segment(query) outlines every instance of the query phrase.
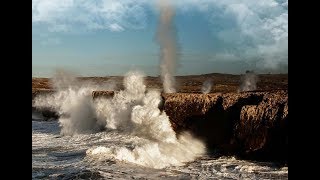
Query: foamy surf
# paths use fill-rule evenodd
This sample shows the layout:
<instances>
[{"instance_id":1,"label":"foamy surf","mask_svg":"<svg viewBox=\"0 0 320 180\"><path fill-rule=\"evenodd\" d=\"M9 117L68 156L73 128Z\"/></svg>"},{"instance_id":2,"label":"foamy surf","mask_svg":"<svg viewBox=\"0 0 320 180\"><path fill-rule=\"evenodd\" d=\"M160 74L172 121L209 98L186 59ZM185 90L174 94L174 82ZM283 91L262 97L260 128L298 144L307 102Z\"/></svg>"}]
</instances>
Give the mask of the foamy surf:
<instances>
[{"instance_id":1,"label":"foamy surf","mask_svg":"<svg viewBox=\"0 0 320 180\"><path fill-rule=\"evenodd\" d=\"M85 153L92 158L101 160L99 161L116 159L117 160L137 164L142 166L149 167L159 169L171 166L180 166L187 162L195 160L196 157L199 157L204 154L204 150L205 148L201 142L193 138L189 135L183 135L174 143L166 143L162 142L148 141L145 143L137 142L136 146L132 148L122 147L109 147L101 146L94 148L90 149Z\"/></svg>"},{"instance_id":2,"label":"foamy surf","mask_svg":"<svg viewBox=\"0 0 320 180\"><path fill-rule=\"evenodd\" d=\"M106 160L114 159L125 162L153 168L164 168L170 166L180 166L187 162L192 161L206 152L205 145L200 140L196 139L187 133L183 133L177 137L171 126L168 115L158 108L161 102L161 96L159 91L153 90L147 90L144 80L144 74L137 71L127 73L123 81L124 89L115 94L113 98L103 98L92 100L91 94L96 87L82 84L71 78L63 78L63 84L59 78L55 78L55 82L57 89L56 93L44 97L38 96L34 102L35 107L50 107L56 110L60 116L59 122L62 135L73 135L98 132L102 129L109 131L115 131L123 134L137 137L130 147L123 146L109 147L105 146L91 147L87 150L86 155L93 159ZM72 82L66 82L66 79L72 80Z\"/></svg>"},{"instance_id":3,"label":"foamy surf","mask_svg":"<svg viewBox=\"0 0 320 180\"><path fill-rule=\"evenodd\" d=\"M121 156L114 158L117 154L109 151L109 155L105 154L106 149L115 150L126 148L131 151L136 147L141 147L151 142L147 139L138 137L134 135L123 133L117 130L103 131L97 133L85 134L76 134L72 136L60 135L61 128L57 120L48 122L42 121L32 121L32 179L39 179L111 179L201 179L288 179L288 167L278 167L271 163L266 163L252 162L244 160L239 160L233 157L225 157L215 158L207 155L203 155L195 160L184 164L183 166L170 166L160 169L152 168L122 160L118 160ZM92 151L95 150L94 155L87 155L88 151ZM187 147L189 148L195 145Z\"/></svg>"}]
</instances>

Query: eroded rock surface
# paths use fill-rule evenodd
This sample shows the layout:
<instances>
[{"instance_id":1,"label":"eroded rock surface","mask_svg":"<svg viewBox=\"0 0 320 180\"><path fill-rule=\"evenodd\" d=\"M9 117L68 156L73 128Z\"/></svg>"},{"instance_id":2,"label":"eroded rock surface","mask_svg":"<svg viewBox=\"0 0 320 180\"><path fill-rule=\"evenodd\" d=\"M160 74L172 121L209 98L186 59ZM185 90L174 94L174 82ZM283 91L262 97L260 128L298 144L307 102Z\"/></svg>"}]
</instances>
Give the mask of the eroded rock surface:
<instances>
[{"instance_id":1,"label":"eroded rock surface","mask_svg":"<svg viewBox=\"0 0 320 180\"><path fill-rule=\"evenodd\" d=\"M223 94L219 93L211 94L185 94L181 93L169 94L164 94L164 103L163 108L169 117L173 127L177 133L187 130L205 141L210 149L218 149L225 154L236 154L245 157L257 159L287 160L288 140L288 100L287 91L282 90L271 92L255 92L233 93L227 93Z\"/></svg>"}]
</instances>

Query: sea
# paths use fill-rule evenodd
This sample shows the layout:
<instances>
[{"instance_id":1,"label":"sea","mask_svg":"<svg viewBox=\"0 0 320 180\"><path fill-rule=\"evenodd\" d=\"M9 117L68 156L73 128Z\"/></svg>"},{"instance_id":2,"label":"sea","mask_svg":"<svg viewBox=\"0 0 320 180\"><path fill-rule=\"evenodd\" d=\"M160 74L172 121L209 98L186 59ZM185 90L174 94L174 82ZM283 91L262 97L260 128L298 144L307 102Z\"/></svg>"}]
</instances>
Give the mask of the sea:
<instances>
[{"instance_id":1,"label":"sea","mask_svg":"<svg viewBox=\"0 0 320 180\"><path fill-rule=\"evenodd\" d=\"M116 93L113 97L92 99L92 93L95 89L110 87L103 85L82 84L71 78L59 78L55 83L56 93L37 97L33 100L33 107L37 109L49 108L58 113L59 119L47 119L38 111L32 112L32 179L288 179L288 167L272 162L258 162L240 159L232 156L218 156L208 152L205 143L195 137L187 131L177 135L172 128L169 117L159 107L162 102L161 93L157 90L147 88L144 82L144 74L137 72L130 72L124 79L124 89Z\"/></svg>"},{"instance_id":2,"label":"sea","mask_svg":"<svg viewBox=\"0 0 320 180\"><path fill-rule=\"evenodd\" d=\"M126 147L135 146L138 137L113 131L107 132L107 131L90 134L85 134L70 136L64 136L60 135L60 129L58 121L42 121L38 119L33 119L32 124L32 179L288 179L288 167L282 167L274 163L258 162L238 159L234 157L217 157L205 154L191 161L178 166L173 165L162 168L153 168L130 162L122 161L112 157L99 160L99 157L92 157L87 154L88 149L95 147ZM105 155L101 154L101 157Z\"/></svg>"}]
</instances>

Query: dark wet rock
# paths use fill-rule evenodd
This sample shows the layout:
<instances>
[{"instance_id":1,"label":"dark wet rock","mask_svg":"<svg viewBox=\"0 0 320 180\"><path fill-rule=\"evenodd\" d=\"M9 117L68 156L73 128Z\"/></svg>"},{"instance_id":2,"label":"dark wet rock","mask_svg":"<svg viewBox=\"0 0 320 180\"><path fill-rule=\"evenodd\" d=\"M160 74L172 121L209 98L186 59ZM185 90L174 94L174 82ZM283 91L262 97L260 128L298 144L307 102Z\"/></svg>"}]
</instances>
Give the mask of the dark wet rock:
<instances>
[{"instance_id":1,"label":"dark wet rock","mask_svg":"<svg viewBox=\"0 0 320 180\"><path fill-rule=\"evenodd\" d=\"M40 121L38 120L47 121L51 121L58 120L59 118L59 114L57 112L50 108L38 108L32 107L32 112L36 114L39 114L41 117L41 119L32 119L35 120Z\"/></svg>"},{"instance_id":2,"label":"dark wet rock","mask_svg":"<svg viewBox=\"0 0 320 180\"><path fill-rule=\"evenodd\" d=\"M50 90L32 90L32 112L37 114L41 114L43 118L44 121L55 120L57 120L59 117L58 113L53 110L54 109L48 108L37 108L33 106L33 102L35 98L35 97L40 96L46 96L51 95L56 91Z\"/></svg>"},{"instance_id":3,"label":"dark wet rock","mask_svg":"<svg viewBox=\"0 0 320 180\"><path fill-rule=\"evenodd\" d=\"M92 94L93 99L100 98L112 98L114 95L114 91L93 91Z\"/></svg>"},{"instance_id":4,"label":"dark wet rock","mask_svg":"<svg viewBox=\"0 0 320 180\"><path fill-rule=\"evenodd\" d=\"M87 170L82 170L82 171L70 173L71 174L62 174L57 177L57 179L66 180L82 179L86 179L97 180L104 179L103 176L101 176L99 172L94 172Z\"/></svg>"}]
</instances>

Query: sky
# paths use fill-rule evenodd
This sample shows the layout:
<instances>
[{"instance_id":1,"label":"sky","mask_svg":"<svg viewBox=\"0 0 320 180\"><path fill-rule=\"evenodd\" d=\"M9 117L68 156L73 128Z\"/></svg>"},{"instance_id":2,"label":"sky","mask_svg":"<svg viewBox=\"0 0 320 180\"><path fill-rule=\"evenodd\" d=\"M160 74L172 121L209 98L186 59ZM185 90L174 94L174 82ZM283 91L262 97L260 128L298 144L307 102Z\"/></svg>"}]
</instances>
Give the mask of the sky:
<instances>
[{"instance_id":1,"label":"sky","mask_svg":"<svg viewBox=\"0 0 320 180\"><path fill-rule=\"evenodd\" d=\"M140 70L151 76L159 76L159 52L160 48L156 41L156 35L159 18L158 2L153 0L32 0L32 77L51 77L57 69L65 69L81 76L97 76L122 75L131 70ZM288 0L175 0L170 3L175 11L174 27L176 31L179 57L177 71L177 75L183 75L213 73L221 73L240 74L248 70L252 70L262 73L287 73L288 69Z\"/></svg>"}]
</instances>

